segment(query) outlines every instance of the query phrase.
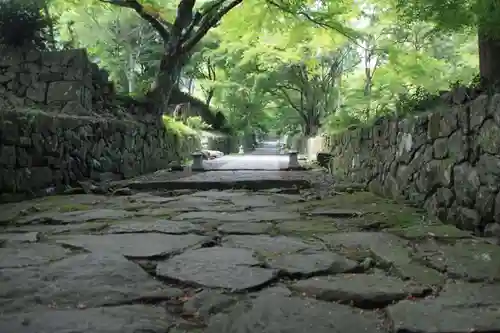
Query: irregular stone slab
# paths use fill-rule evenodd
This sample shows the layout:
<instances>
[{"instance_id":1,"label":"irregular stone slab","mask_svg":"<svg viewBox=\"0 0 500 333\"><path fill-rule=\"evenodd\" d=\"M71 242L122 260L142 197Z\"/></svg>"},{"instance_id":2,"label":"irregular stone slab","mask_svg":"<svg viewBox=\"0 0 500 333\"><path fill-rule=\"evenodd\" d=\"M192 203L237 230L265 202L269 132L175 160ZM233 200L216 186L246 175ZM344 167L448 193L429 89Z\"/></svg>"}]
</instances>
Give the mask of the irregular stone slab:
<instances>
[{"instance_id":1,"label":"irregular stone slab","mask_svg":"<svg viewBox=\"0 0 500 333\"><path fill-rule=\"evenodd\" d=\"M216 199L204 197L195 196L191 195L183 195L177 197L177 201L161 205L166 208L174 208L178 209L180 208L194 210L198 211L199 210L209 210L214 207L223 206L221 207L233 205L229 199L225 200L221 199Z\"/></svg>"},{"instance_id":2,"label":"irregular stone slab","mask_svg":"<svg viewBox=\"0 0 500 333\"><path fill-rule=\"evenodd\" d=\"M441 303L458 304L463 304L472 306L477 304L482 306L489 305L500 305L500 285L498 284L465 283L452 283L445 285L440 293L438 298Z\"/></svg>"},{"instance_id":3,"label":"irregular stone slab","mask_svg":"<svg viewBox=\"0 0 500 333\"><path fill-rule=\"evenodd\" d=\"M236 301L235 297L228 295L226 295L218 291L207 290L203 290L192 297L183 304L183 312L186 314L195 315L204 319L208 319L208 317L217 313L218 313L232 304Z\"/></svg>"},{"instance_id":4,"label":"irregular stone slab","mask_svg":"<svg viewBox=\"0 0 500 333\"><path fill-rule=\"evenodd\" d=\"M353 261L334 253L328 252L318 252L320 253L304 254L290 254L276 257L268 260L269 267L276 269L287 274L294 275L309 276L324 272L329 272L334 274L341 273L350 272L357 268L358 266L357 262Z\"/></svg>"},{"instance_id":5,"label":"irregular stone slab","mask_svg":"<svg viewBox=\"0 0 500 333\"><path fill-rule=\"evenodd\" d=\"M327 244L335 248L363 248L371 251L381 260L387 263L397 263L401 262L406 263L410 261L410 252L406 245L408 242L394 235L381 232L348 232L344 233L336 233L318 236Z\"/></svg>"},{"instance_id":6,"label":"irregular stone slab","mask_svg":"<svg viewBox=\"0 0 500 333\"><path fill-rule=\"evenodd\" d=\"M244 208L230 205L232 204L204 205L198 205L194 204L192 205L181 204L177 205L173 205L169 207L165 205L159 208L150 208L150 207L137 211L135 215L138 216L159 216L167 218L171 218L175 216L183 213L198 212L214 212L223 213L236 212L240 212L244 210ZM200 221L196 220L190 222L195 222L199 223ZM201 222L205 222L202 219Z\"/></svg>"},{"instance_id":7,"label":"irregular stone slab","mask_svg":"<svg viewBox=\"0 0 500 333\"><path fill-rule=\"evenodd\" d=\"M387 308L388 317L392 322L393 332L398 333L439 333L443 332L464 333L472 332L477 333L500 332L500 317L498 313L498 306L484 306L457 304L451 304L447 302L442 303L440 297L434 300L404 301Z\"/></svg>"},{"instance_id":8,"label":"irregular stone slab","mask_svg":"<svg viewBox=\"0 0 500 333\"><path fill-rule=\"evenodd\" d=\"M278 285L279 286L275 286L268 288L266 288L258 292L253 294L253 296L258 297L262 295L279 295L283 296L288 297L292 296L292 292L287 287Z\"/></svg>"},{"instance_id":9,"label":"irregular stone slab","mask_svg":"<svg viewBox=\"0 0 500 333\"><path fill-rule=\"evenodd\" d=\"M162 333L167 332L172 323L169 319L163 307L157 307L141 305L123 305L125 306L84 309L82 310L49 310L33 312L4 316L0 320L0 331L4 332L29 333L64 333L68 332L89 333L135 333L139 332Z\"/></svg>"},{"instance_id":10,"label":"irregular stone slab","mask_svg":"<svg viewBox=\"0 0 500 333\"><path fill-rule=\"evenodd\" d=\"M247 224L236 222L238 223L226 223L218 227L217 230L223 234L238 234L242 235L247 234L263 234L268 232L272 228L273 224L271 223L253 223Z\"/></svg>"},{"instance_id":11,"label":"irregular stone slab","mask_svg":"<svg viewBox=\"0 0 500 333\"><path fill-rule=\"evenodd\" d=\"M16 223L23 224L34 224L38 223L59 224L79 223L100 220L114 220L123 219L132 215L130 212L123 210L101 209L95 209L97 210L74 211L63 213L46 212L18 219Z\"/></svg>"},{"instance_id":12,"label":"irregular stone slab","mask_svg":"<svg viewBox=\"0 0 500 333\"><path fill-rule=\"evenodd\" d=\"M403 279L410 279L422 285L431 286L440 286L444 284L447 278L441 273L433 269L413 261L408 262L410 263L401 263L396 266L393 266L390 271L392 275L393 274Z\"/></svg>"},{"instance_id":13,"label":"irregular stone slab","mask_svg":"<svg viewBox=\"0 0 500 333\"><path fill-rule=\"evenodd\" d=\"M219 314L211 318L204 333L238 333L248 332L271 333L295 333L312 332L317 333L350 332L377 333L385 331L380 328L382 324L373 313L367 312L361 313L350 307L333 303L329 303L310 299L304 299L276 294L264 294L258 298L237 304L229 314Z\"/></svg>"},{"instance_id":14,"label":"irregular stone slab","mask_svg":"<svg viewBox=\"0 0 500 333\"><path fill-rule=\"evenodd\" d=\"M253 288L258 287L274 279L277 275L277 271L275 270L258 267L260 263L254 256L253 251L235 248L229 248L213 247L211 248L204 248L185 252L170 259L164 262L159 263L157 267L157 275L167 278L177 280L184 283L197 285L214 288L221 288L230 289L234 291L241 291Z\"/></svg>"},{"instance_id":15,"label":"irregular stone slab","mask_svg":"<svg viewBox=\"0 0 500 333\"><path fill-rule=\"evenodd\" d=\"M37 232L28 232L26 233L6 233L0 234L0 242L13 242L30 243L34 243L38 241L40 237L39 233Z\"/></svg>"},{"instance_id":16,"label":"irregular stone slab","mask_svg":"<svg viewBox=\"0 0 500 333\"><path fill-rule=\"evenodd\" d=\"M452 245L448 244L441 244L431 241L418 244L417 249L417 255L422 260L426 261L432 267L445 272L450 277L464 279L470 281L496 281L500 280L500 269L496 263L500 262L500 247L492 244L472 240L470 241L460 241Z\"/></svg>"},{"instance_id":17,"label":"irregular stone slab","mask_svg":"<svg viewBox=\"0 0 500 333\"><path fill-rule=\"evenodd\" d=\"M301 218L298 213L284 212L280 212L258 211L254 212L250 211L229 213L223 212L210 212L204 211L202 212L190 212L178 215L173 218L175 220L184 220L200 222L200 221L207 222L211 220L222 222L242 222L246 223L255 222L268 222L284 220L293 220Z\"/></svg>"},{"instance_id":18,"label":"irregular stone slab","mask_svg":"<svg viewBox=\"0 0 500 333\"><path fill-rule=\"evenodd\" d=\"M429 291L429 288L406 283L399 279L380 274L344 274L344 275L320 277L299 281L290 287L292 290L297 291L324 301L333 301L351 304L361 308L369 308L382 307L410 296L420 296Z\"/></svg>"},{"instance_id":19,"label":"irregular stone slab","mask_svg":"<svg viewBox=\"0 0 500 333\"><path fill-rule=\"evenodd\" d=\"M306 172L297 171L292 173L288 172L264 171L239 171L236 173L233 171L211 171L175 180L160 179L161 177L145 181L137 181L127 184L128 188L139 189L159 189L163 188L174 189L187 189L210 190L216 189L223 190L245 189L258 190L263 190L273 188L311 188L311 181L307 180L311 176Z\"/></svg>"},{"instance_id":20,"label":"irregular stone slab","mask_svg":"<svg viewBox=\"0 0 500 333\"><path fill-rule=\"evenodd\" d=\"M272 199L272 197L258 196L252 196L250 197L238 197L234 198L231 200L234 205L242 207L247 209L262 208L276 207L277 205Z\"/></svg>"},{"instance_id":21,"label":"irregular stone slab","mask_svg":"<svg viewBox=\"0 0 500 333\"><path fill-rule=\"evenodd\" d=\"M129 221L111 225L107 230L108 233L153 233L153 232L169 234L176 234L199 233L203 232L204 230L201 226L187 222L164 220L158 220L156 221Z\"/></svg>"},{"instance_id":22,"label":"irregular stone slab","mask_svg":"<svg viewBox=\"0 0 500 333\"><path fill-rule=\"evenodd\" d=\"M167 197L157 196L146 193L139 193L128 197L129 201L135 202L133 201L139 202L157 204L161 204L174 201L178 201L180 199L177 197Z\"/></svg>"},{"instance_id":23,"label":"irregular stone slab","mask_svg":"<svg viewBox=\"0 0 500 333\"><path fill-rule=\"evenodd\" d=\"M280 202L288 202L283 198L277 196L263 195L256 195L252 192L240 191L202 191L192 196L208 198L212 200L217 200L226 202L231 203L242 208L253 208L274 207L278 204L276 199L281 199Z\"/></svg>"},{"instance_id":24,"label":"irregular stone slab","mask_svg":"<svg viewBox=\"0 0 500 333\"><path fill-rule=\"evenodd\" d=\"M177 253L193 246L198 245L207 240L206 237L195 235L173 235L154 233L138 233L136 234L118 234L96 235L77 235L57 240L57 243L84 249L93 252L110 253L119 254L129 258L147 258L167 256Z\"/></svg>"},{"instance_id":25,"label":"irregular stone slab","mask_svg":"<svg viewBox=\"0 0 500 333\"><path fill-rule=\"evenodd\" d=\"M7 231L12 232L36 232L44 234L51 234L76 233L84 233L97 232L102 230L106 228L109 224L104 222L86 222L82 223L75 224L53 225L42 225L38 224L34 225L22 225L7 229Z\"/></svg>"},{"instance_id":26,"label":"irregular stone slab","mask_svg":"<svg viewBox=\"0 0 500 333\"><path fill-rule=\"evenodd\" d=\"M211 190L207 191L200 191L192 194L193 197L204 197L209 198L213 200L230 200L235 197L241 196L245 196L250 194L250 192L238 190L230 191L224 191Z\"/></svg>"},{"instance_id":27,"label":"irregular stone slab","mask_svg":"<svg viewBox=\"0 0 500 333\"><path fill-rule=\"evenodd\" d=\"M148 298L156 298L160 299L169 297L168 288L151 277L137 265L120 256L100 254L80 254L42 266L17 269L2 269L2 288L0 288L0 309L5 312L28 311L39 306L49 306L56 309L71 308L95 307L133 301Z\"/></svg>"},{"instance_id":28,"label":"irregular stone slab","mask_svg":"<svg viewBox=\"0 0 500 333\"><path fill-rule=\"evenodd\" d=\"M388 231L401 237L409 239L422 239L426 238L447 239L459 239L470 238L472 237L470 233L459 229L451 225L439 224L437 225L416 225L405 228L397 229L389 229Z\"/></svg>"},{"instance_id":29,"label":"irregular stone slab","mask_svg":"<svg viewBox=\"0 0 500 333\"><path fill-rule=\"evenodd\" d=\"M325 216L333 218L345 218L354 217L362 215L362 213L358 211L342 209L333 209L317 208L312 211L308 213L308 215L315 216Z\"/></svg>"},{"instance_id":30,"label":"irregular stone slab","mask_svg":"<svg viewBox=\"0 0 500 333\"><path fill-rule=\"evenodd\" d=\"M34 243L24 243L3 247L0 248L0 268L17 268L31 266L41 265L62 259L68 256L69 252L60 246L50 244Z\"/></svg>"},{"instance_id":31,"label":"irregular stone slab","mask_svg":"<svg viewBox=\"0 0 500 333\"><path fill-rule=\"evenodd\" d=\"M278 236L274 237L266 235L251 235L247 236L239 235L231 235L223 238L222 246L228 247L245 248L257 251L262 254L270 255L279 254L294 253L305 250L319 249L318 247L308 244L297 238L285 236Z\"/></svg>"},{"instance_id":32,"label":"irregular stone slab","mask_svg":"<svg viewBox=\"0 0 500 333\"><path fill-rule=\"evenodd\" d=\"M322 235L330 233L339 231L339 227L336 222L331 220L327 222L321 219L306 220L305 219L298 221L287 221L276 224L276 228L281 234L304 235Z\"/></svg>"},{"instance_id":33,"label":"irregular stone slab","mask_svg":"<svg viewBox=\"0 0 500 333\"><path fill-rule=\"evenodd\" d=\"M327 244L343 253L352 253L360 250L364 251L368 251L376 257L380 261L393 266L392 272L402 278L407 279L411 279L420 284L431 285L439 285L444 283L444 278L440 273L413 260L412 255L408 247L408 241L402 239L392 234L381 232L347 232L345 233L336 233L318 236Z\"/></svg>"},{"instance_id":34,"label":"irregular stone slab","mask_svg":"<svg viewBox=\"0 0 500 333\"><path fill-rule=\"evenodd\" d=\"M66 195L62 196L50 196L19 202L3 204L0 205L2 213L0 216L0 224L1 224L13 221L20 217L26 216L29 214L39 213L50 210L57 211L63 210L67 211L84 210L91 207L97 203L107 199L107 196L89 195Z\"/></svg>"}]
</instances>

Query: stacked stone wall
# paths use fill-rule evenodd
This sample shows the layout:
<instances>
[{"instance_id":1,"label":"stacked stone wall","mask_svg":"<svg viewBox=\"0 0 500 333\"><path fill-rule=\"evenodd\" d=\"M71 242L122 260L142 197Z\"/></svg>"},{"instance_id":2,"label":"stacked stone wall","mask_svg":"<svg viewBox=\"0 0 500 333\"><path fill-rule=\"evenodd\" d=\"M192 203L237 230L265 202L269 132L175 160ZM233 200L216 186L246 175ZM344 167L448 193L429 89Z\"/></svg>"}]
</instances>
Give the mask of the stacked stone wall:
<instances>
[{"instance_id":1,"label":"stacked stone wall","mask_svg":"<svg viewBox=\"0 0 500 333\"><path fill-rule=\"evenodd\" d=\"M500 227L500 94L490 95L481 95L466 104L441 106L436 110L399 120L383 119L374 126L344 132L328 139L332 156L330 169L340 179L366 183L371 190L387 197L412 202L424 208L444 221L456 225L461 228L474 231L478 234L487 235Z\"/></svg>"},{"instance_id":2,"label":"stacked stone wall","mask_svg":"<svg viewBox=\"0 0 500 333\"><path fill-rule=\"evenodd\" d=\"M98 70L96 66L89 61L84 50L77 49L57 52L42 52L34 50L25 51L21 50L3 50L0 59L0 97L3 101L3 107L45 106L53 112L57 111L65 114L88 115L92 108L92 99L95 94L93 83Z\"/></svg>"},{"instance_id":3,"label":"stacked stone wall","mask_svg":"<svg viewBox=\"0 0 500 333\"><path fill-rule=\"evenodd\" d=\"M84 50L74 50L55 52L21 51L4 51L0 56L0 193L4 195L19 194L36 194L47 190L67 187L86 179L103 180L128 178L166 168L173 164L179 164L200 146L198 137L181 137L165 130L159 119L147 114L147 110L127 110L122 106L109 104L103 109L103 101L107 95L113 100L111 85L96 65L90 62Z\"/></svg>"}]
</instances>

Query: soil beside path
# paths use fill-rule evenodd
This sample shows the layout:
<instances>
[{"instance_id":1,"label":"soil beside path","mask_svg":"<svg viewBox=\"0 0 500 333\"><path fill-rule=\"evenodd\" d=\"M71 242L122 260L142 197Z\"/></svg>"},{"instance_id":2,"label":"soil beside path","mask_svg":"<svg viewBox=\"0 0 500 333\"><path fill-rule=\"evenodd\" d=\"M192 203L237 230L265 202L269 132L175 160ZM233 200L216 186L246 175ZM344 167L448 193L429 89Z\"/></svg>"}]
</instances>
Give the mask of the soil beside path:
<instances>
[{"instance_id":1,"label":"soil beside path","mask_svg":"<svg viewBox=\"0 0 500 333\"><path fill-rule=\"evenodd\" d=\"M167 182L158 188L158 178L143 177L135 182L142 191L110 196L87 194L48 197L24 202L0 205L0 333L137 333L142 332L167 333L325 333L340 332L457 333L500 332L500 247L428 217L417 209L400 205L359 190L357 184L338 184L332 189L329 176L316 172L287 174L293 179L300 178L316 183L314 189L289 186L282 188L252 188L252 179L266 182L264 173L246 173L250 185L245 189L205 190L168 189ZM212 177L207 173L198 180ZM210 179L213 184L224 180ZM226 177L220 171L216 177Z\"/></svg>"}]
</instances>

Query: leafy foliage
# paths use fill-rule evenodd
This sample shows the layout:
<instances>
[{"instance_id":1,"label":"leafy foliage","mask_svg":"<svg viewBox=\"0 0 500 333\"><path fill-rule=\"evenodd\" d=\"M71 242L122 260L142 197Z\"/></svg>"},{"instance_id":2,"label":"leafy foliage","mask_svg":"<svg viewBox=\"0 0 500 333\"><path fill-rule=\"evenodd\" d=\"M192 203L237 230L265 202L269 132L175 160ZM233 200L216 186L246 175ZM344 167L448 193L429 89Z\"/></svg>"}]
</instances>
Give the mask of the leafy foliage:
<instances>
[{"instance_id":1,"label":"leafy foliage","mask_svg":"<svg viewBox=\"0 0 500 333\"><path fill-rule=\"evenodd\" d=\"M207 130L212 128L212 126L203 121L203 120L201 117L197 116L195 117L188 117L186 120L186 125L192 129L193 129L196 131Z\"/></svg>"},{"instance_id":2,"label":"leafy foliage","mask_svg":"<svg viewBox=\"0 0 500 333\"><path fill-rule=\"evenodd\" d=\"M182 122L178 121L171 117L167 115L163 115L162 117L163 123L166 129L170 132L175 134L179 136L190 135L195 135L197 134L196 130L193 129Z\"/></svg>"},{"instance_id":3,"label":"leafy foliage","mask_svg":"<svg viewBox=\"0 0 500 333\"><path fill-rule=\"evenodd\" d=\"M213 112L191 116L182 126L172 119L167 119L166 124L173 128L205 129L208 121L214 130L227 126L234 132L246 135L265 132L314 135L367 124L387 114L399 117L431 108L440 91L449 89L449 82L469 82L478 74L477 25L485 26L492 35L497 26L499 9L498 1L490 0L413 0L409 1L391 0L328 0L322 1L244 0L229 10L209 29L203 32L205 37L190 44L189 51L183 55L178 83L181 90L210 106ZM141 15L126 6L116 6L112 3L132 4L133 0L100 1L96 0L52 0L53 11L60 15L58 31L63 42L87 49L95 61L108 70L119 91L134 96L145 94L157 80L168 44L163 34ZM144 0L139 2L147 15L161 23L166 32L174 32L173 24L179 19L177 1ZM205 14L210 6L219 4L218 10L239 1L199 1L193 8ZM193 41L193 35L186 34L185 41ZM179 103L172 94L171 103ZM198 23L196 31L202 28Z\"/></svg>"},{"instance_id":4,"label":"leafy foliage","mask_svg":"<svg viewBox=\"0 0 500 333\"><path fill-rule=\"evenodd\" d=\"M22 1L10 0L0 1L0 44L12 47L33 47L41 49L45 49L49 40L48 31L53 23L52 19L43 12L42 8L48 4L40 1L32 0Z\"/></svg>"}]
</instances>

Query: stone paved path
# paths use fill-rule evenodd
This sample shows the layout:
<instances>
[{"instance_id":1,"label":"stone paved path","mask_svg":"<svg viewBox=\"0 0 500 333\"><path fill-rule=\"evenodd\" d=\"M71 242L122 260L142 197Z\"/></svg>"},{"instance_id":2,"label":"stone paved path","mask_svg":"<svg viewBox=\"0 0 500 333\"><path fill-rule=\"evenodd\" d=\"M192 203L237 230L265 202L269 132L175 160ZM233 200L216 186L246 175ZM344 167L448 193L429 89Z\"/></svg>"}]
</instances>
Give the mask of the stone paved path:
<instances>
[{"instance_id":1,"label":"stone paved path","mask_svg":"<svg viewBox=\"0 0 500 333\"><path fill-rule=\"evenodd\" d=\"M82 195L56 196L0 206L0 312L0 332L5 333L192 333L301 333L364 332L437 333L500 332L500 248L450 226L438 223L417 210L390 202L345 184L336 188L337 194L322 198L294 189L247 192L243 190L208 191L171 191L141 192L120 196Z\"/></svg>"},{"instance_id":2,"label":"stone paved path","mask_svg":"<svg viewBox=\"0 0 500 333\"><path fill-rule=\"evenodd\" d=\"M216 159L204 161L204 168L211 170L265 170L274 171L288 168L289 162L289 155L274 155L270 153L259 155L259 147L251 154L247 155L227 155Z\"/></svg>"},{"instance_id":3,"label":"stone paved path","mask_svg":"<svg viewBox=\"0 0 500 333\"><path fill-rule=\"evenodd\" d=\"M204 167L208 170L260 170L275 171L287 169L289 165L289 155L279 155L278 142L271 142L263 142L260 147L255 148L253 151L243 155L228 155L212 160L204 161Z\"/></svg>"}]
</instances>

